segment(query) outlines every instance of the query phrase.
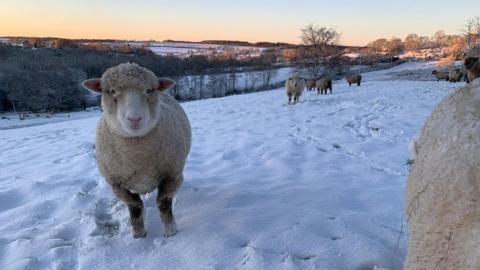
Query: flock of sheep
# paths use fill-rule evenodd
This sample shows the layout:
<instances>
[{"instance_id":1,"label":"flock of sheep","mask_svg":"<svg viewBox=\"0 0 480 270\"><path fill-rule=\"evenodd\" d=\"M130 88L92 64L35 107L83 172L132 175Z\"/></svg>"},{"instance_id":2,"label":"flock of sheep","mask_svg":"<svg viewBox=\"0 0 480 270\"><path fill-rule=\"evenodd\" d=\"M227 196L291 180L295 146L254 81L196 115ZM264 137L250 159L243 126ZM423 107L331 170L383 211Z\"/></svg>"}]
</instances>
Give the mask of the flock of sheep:
<instances>
[{"instance_id":1,"label":"flock of sheep","mask_svg":"<svg viewBox=\"0 0 480 270\"><path fill-rule=\"evenodd\" d=\"M409 226L408 254L405 269L480 269L480 253L478 233L480 229L480 145L480 80L473 80L480 77L480 61L474 56L464 60L470 84L452 93L434 109L413 146L415 158L410 170L406 198L406 215ZM84 87L102 96L103 115L98 124L96 137L97 163L100 171L112 188L114 194L128 206L133 237L137 238L146 237L143 202L140 195L158 190L157 202L166 237L174 235L177 231L172 210L172 200L183 179L183 171L191 143L191 129L189 121L181 106L165 92L174 86L175 82L166 78L157 78L151 71L132 63L125 63L108 69L100 78L90 79L83 82ZM306 81L296 74L285 81L289 103L292 97L297 102L305 86L312 91L314 84L319 94L331 89L331 80L327 78ZM347 83L361 85L361 75L346 76Z\"/></svg>"},{"instance_id":2,"label":"flock of sheep","mask_svg":"<svg viewBox=\"0 0 480 270\"><path fill-rule=\"evenodd\" d=\"M332 81L329 77L324 77L317 79L305 79L296 74L287 79L285 83L285 87L288 100L288 104L290 104L293 97L293 104L297 103L306 86L307 91L312 91L316 88L319 95L328 94L327 91L329 90L331 95L333 90L332 85ZM345 79L349 85L356 84L360 86L362 78L359 74L346 75Z\"/></svg>"},{"instance_id":3,"label":"flock of sheep","mask_svg":"<svg viewBox=\"0 0 480 270\"><path fill-rule=\"evenodd\" d=\"M456 82L464 81L469 82L467 70L463 68L450 68L452 69L436 70L432 71L432 75L433 74L437 80L437 81L444 80L455 83Z\"/></svg>"}]
</instances>

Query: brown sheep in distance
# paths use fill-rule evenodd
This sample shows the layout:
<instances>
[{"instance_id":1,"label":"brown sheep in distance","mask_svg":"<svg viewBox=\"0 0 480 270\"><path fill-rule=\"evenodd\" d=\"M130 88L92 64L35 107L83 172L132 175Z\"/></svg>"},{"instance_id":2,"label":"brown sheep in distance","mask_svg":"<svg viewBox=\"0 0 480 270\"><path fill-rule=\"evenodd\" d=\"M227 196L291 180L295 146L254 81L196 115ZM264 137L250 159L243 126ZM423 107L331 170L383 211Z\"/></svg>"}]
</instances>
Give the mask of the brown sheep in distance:
<instances>
[{"instance_id":1,"label":"brown sheep in distance","mask_svg":"<svg viewBox=\"0 0 480 270\"><path fill-rule=\"evenodd\" d=\"M447 72L443 71L436 70L432 71L433 76L434 75L437 80L437 82L441 80L444 80L449 81L449 77Z\"/></svg>"},{"instance_id":2,"label":"brown sheep in distance","mask_svg":"<svg viewBox=\"0 0 480 270\"><path fill-rule=\"evenodd\" d=\"M357 84L357 86L360 86L361 84L362 76L358 74L353 74L351 75L347 75L345 78L347 82L349 85L350 87L353 84Z\"/></svg>"},{"instance_id":3,"label":"brown sheep in distance","mask_svg":"<svg viewBox=\"0 0 480 270\"><path fill-rule=\"evenodd\" d=\"M453 83L460 82L464 76L464 73L462 73L462 70L457 68L458 69L452 69L449 73L448 78L449 76L449 82Z\"/></svg>"},{"instance_id":4,"label":"brown sheep in distance","mask_svg":"<svg viewBox=\"0 0 480 270\"><path fill-rule=\"evenodd\" d=\"M313 79L309 79L306 81L306 85L307 91L310 91L314 89L315 87L316 81Z\"/></svg>"},{"instance_id":5,"label":"brown sheep in distance","mask_svg":"<svg viewBox=\"0 0 480 270\"><path fill-rule=\"evenodd\" d=\"M330 78L325 77L318 80L317 79L316 85L318 93L316 94L323 94L327 95L327 90L330 90L330 94L332 94L332 82Z\"/></svg>"}]
</instances>

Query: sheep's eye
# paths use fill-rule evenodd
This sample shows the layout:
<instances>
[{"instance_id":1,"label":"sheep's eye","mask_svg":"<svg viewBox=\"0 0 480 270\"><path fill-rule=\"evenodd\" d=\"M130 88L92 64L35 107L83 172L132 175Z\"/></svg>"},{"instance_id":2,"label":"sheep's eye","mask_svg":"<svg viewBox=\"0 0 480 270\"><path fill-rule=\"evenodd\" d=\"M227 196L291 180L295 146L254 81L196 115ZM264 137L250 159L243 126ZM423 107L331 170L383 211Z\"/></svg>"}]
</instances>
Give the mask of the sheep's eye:
<instances>
[{"instance_id":1,"label":"sheep's eye","mask_svg":"<svg viewBox=\"0 0 480 270\"><path fill-rule=\"evenodd\" d=\"M149 89L145 92L148 94L152 94L153 93L153 89Z\"/></svg>"},{"instance_id":2,"label":"sheep's eye","mask_svg":"<svg viewBox=\"0 0 480 270\"><path fill-rule=\"evenodd\" d=\"M111 92L111 94L116 94L117 92L116 91L112 89Z\"/></svg>"}]
</instances>

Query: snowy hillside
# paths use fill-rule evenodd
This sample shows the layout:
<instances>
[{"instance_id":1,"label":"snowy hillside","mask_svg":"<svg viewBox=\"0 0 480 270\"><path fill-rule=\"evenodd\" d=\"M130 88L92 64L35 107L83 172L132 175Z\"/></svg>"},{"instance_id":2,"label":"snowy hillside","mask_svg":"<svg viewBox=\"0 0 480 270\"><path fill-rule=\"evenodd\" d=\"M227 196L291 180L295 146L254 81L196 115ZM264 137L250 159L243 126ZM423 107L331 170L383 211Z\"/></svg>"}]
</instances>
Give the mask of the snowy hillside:
<instances>
[{"instance_id":1,"label":"snowy hillside","mask_svg":"<svg viewBox=\"0 0 480 270\"><path fill-rule=\"evenodd\" d=\"M405 235L401 233L404 190L408 166L408 145L434 106L449 92L464 84L430 81L394 80L399 72L433 69L433 64L408 63L394 69L366 74L362 87L350 87L343 81L334 82L334 95L320 96L305 91L300 104L289 106L283 89L186 103L182 104L189 116L193 129L193 145L185 171L185 181L177 196L174 208L180 233L170 238L163 237L154 194L146 195L148 237L144 239L133 239L128 228L128 210L113 195L109 187L100 176L95 163L94 134L98 113L87 118L0 131L0 269L299 269L321 269L370 270L375 268L401 269L405 254ZM400 245L395 248L400 236Z\"/></svg>"},{"instance_id":2,"label":"snowy hillside","mask_svg":"<svg viewBox=\"0 0 480 270\"><path fill-rule=\"evenodd\" d=\"M224 45L216 44L194 43L170 42L160 42L158 43L151 43L146 47L156 54L161 55L174 55L180 57L187 57L191 55L208 55L212 53L220 53L231 52L248 54L250 57L259 56L261 52L265 50L265 48L261 47L246 46Z\"/></svg>"}]
</instances>

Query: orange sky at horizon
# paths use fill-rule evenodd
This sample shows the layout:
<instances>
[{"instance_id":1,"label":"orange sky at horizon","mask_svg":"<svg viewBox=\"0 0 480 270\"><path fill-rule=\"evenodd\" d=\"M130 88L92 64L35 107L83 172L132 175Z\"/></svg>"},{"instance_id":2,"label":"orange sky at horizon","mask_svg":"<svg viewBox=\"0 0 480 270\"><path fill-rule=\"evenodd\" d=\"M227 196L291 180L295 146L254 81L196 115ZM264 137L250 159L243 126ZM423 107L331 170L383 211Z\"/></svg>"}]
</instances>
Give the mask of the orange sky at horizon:
<instances>
[{"instance_id":1,"label":"orange sky at horizon","mask_svg":"<svg viewBox=\"0 0 480 270\"><path fill-rule=\"evenodd\" d=\"M442 12L451 12L451 9L437 11L434 15L414 13L416 9L412 10L408 17L387 13L393 8L393 4L382 7L373 7L365 10L374 13L371 17L360 16L357 11L362 8L353 6L351 10L342 10L345 6L342 1L330 4L334 10L343 11L333 14L327 10L321 10L315 13L310 10L308 5L316 5L316 1L300 0L293 6L291 1L282 0L276 1L258 1L246 0L241 3L216 0L197 1L187 0L173 2L169 0L140 0L135 2L124 0L109 0L95 1L93 6L91 1L83 1L65 0L61 2L54 0L2 0L0 7L0 36L26 36L103 39L156 40L172 39L193 41L212 40L237 40L255 42L262 41L300 43L300 29L310 23L325 26L332 26L342 33L340 43L348 45L364 45L378 38L404 37L410 32L431 36L436 30L444 30L448 33L458 33L466 19L473 17L476 12L480 13L480 8L469 9L460 16L443 17ZM369 2L376 3L372 0L366 0L364 4Z\"/></svg>"}]
</instances>

